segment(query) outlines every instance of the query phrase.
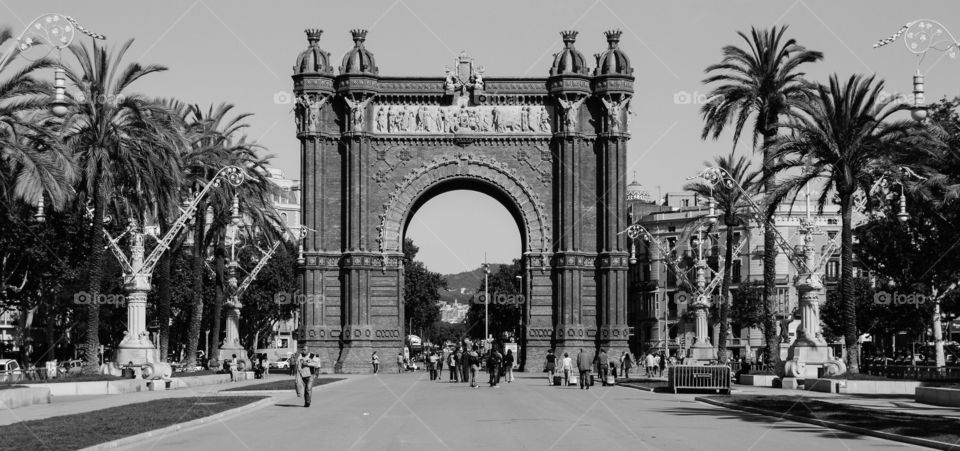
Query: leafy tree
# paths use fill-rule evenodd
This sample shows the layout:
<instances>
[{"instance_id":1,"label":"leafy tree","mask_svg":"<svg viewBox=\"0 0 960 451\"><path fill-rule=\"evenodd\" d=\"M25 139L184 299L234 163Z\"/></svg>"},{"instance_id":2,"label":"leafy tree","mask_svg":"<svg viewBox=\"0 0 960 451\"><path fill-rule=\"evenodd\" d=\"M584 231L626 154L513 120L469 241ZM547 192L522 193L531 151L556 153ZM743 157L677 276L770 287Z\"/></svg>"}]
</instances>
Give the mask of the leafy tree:
<instances>
[{"instance_id":1,"label":"leafy tree","mask_svg":"<svg viewBox=\"0 0 960 451\"><path fill-rule=\"evenodd\" d=\"M515 258L510 265L503 264L498 266L497 270L489 275L489 286L488 291L490 298L487 305L488 313L489 331L495 340L502 340L504 333L519 337L519 327L522 321L523 307L526 300L519 297L519 289L517 277L522 275L521 261ZM483 295L484 291L484 281L480 280L478 284L477 293L467 314L466 319L468 334L474 337L483 337L485 323Z\"/></svg>"},{"instance_id":2,"label":"leafy tree","mask_svg":"<svg viewBox=\"0 0 960 451\"><path fill-rule=\"evenodd\" d=\"M741 283L739 287L731 291L730 321L738 328L762 328L766 326L766 315L764 303L763 283L759 281L750 281L752 282Z\"/></svg>"},{"instance_id":3,"label":"leafy tree","mask_svg":"<svg viewBox=\"0 0 960 451\"><path fill-rule=\"evenodd\" d=\"M743 190L725 182L715 186L702 182L685 185L685 189L708 199L713 199L722 215L720 219L725 227L723 276L720 292L722 299L718 311L719 332L717 345L720 361L725 364L728 358L726 342L729 326L728 315L729 317L730 290L733 260L739 256L733 256L734 244L734 229L739 226L748 225L751 216L743 210L743 204L748 201L747 197L756 192L759 187L759 172L751 171L749 160L744 156L736 157L733 151L727 157L715 157L712 165L708 162L704 165L717 167L728 173Z\"/></svg>"},{"instance_id":4,"label":"leafy tree","mask_svg":"<svg viewBox=\"0 0 960 451\"><path fill-rule=\"evenodd\" d=\"M936 143L922 126L911 120L891 120L895 113L909 109L909 105L890 99L882 99L883 82L872 77L853 75L843 84L836 75L831 75L828 85L818 85L815 96L809 102L796 106L799 111L795 121L785 124L791 133L782 137L773 147L773 158L780 162L772 168L778 173L793 172L801 168L802 173L783 180L769 198L777 203L768 204L768 214L772 212L779 201L812 183L820 182L818 208L822 211L827 201L835 194L839 199L841 218L841 267L840 290L844 305L844 334L847 350L847 367L851 374L859 373L859 357L857 319L853 280L853 222L854 196L858 189L869 192L875 175L889 166L896 155L919 151L929 151Z\"/></svg>"},{"instance_id":5,"label":"leafy tree","mask_svg":"<svg viewBox=\"0 0 960 451\"><path fill-rule=\"evenodd\" d=\"M741 31L737 33L747 44L747 50L731 45L723 47L723 61L707 68L708 77L703 82L707 84L718 84L712 90L710 99L701 109L704 124L702 140L709 136L716 140L728 125L734 124L733 150L747 122L753 116L753 147L763 154L764 191L767 195L766 206L776 205L768 198L777 186L772 167L772 145L776 139L781 123L793 108L804 103L809 95L809 89L800 70L803 64L817 62L823 58L822 53L805 49L793 39L783 40L787 27L774 27L767 30L752 29L749 37ZM764 275L766 306L765 335L767 359L779 359L778 341L775 333L776 285L776 260L777 246L774 231L767 227L764 234ZM758 139L762 139L762 145L757 147Z\"/></svg>"},{"instance_id":6,"label":"leafy tree","mask_svg":"<svg viewBox=\"0 0 960 451\"><path fill-rule=\"evenodd\" d=\"M271 340L273 328L277 323L291 319L294 313L301 307L293 303L278 303L276 294L283 292L288 293L293 292L296 286L296 249L292 243L285 241L254 280L241 298L240 340L248 349L255 350ZM244 270L240 272L240 281L244 280L241 275L251 271L264 253L248 247L242 250L239 260Z\"/></svg>"},{"instance_id":7,"label":"leafy tree","mask_svg":"<svg viewBox=\"0 0 960 451\"><path fill-rule=\"evenodd\" d=\"M408 323L408 333L413 333L420 330L429 333L440 317L440 309L437 303L440 298L440 289L447 289L446 281L440 274L428 271L423 263L415 260L419 249L410 238L405 238L403 246L404 260L404 290L403 294L404 308L404 316Z\"/></svg>"}]
</instances>

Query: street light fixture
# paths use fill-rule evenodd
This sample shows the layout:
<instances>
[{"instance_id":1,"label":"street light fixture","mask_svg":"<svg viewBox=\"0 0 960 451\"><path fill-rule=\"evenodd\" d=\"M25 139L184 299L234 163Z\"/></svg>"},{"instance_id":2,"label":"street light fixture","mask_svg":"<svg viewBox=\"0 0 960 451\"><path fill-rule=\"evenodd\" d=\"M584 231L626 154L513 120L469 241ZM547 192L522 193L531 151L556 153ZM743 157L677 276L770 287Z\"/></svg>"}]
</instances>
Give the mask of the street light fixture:
<instances>
[{"instance_id":1,"label":"street light fixture","mask_svg":"<svg viewBox=\"0 0 960 451\"><path fill-rule=\"evenodd\" d=\"M911 116L916 122L921 122L927 118L928 113L924 97L924 75L920 70L920 64L930 50L934 50L945 54L952 59L957 58L960 42L942 24L937 21L929 19L920 19L909 22L901 27L897 32L886 38L880 40L872 47L877 48L885 46L902 38L908 51L917 56L916 70L913 79L914 104L911 110Z\"/></svg>"}]
</instances>

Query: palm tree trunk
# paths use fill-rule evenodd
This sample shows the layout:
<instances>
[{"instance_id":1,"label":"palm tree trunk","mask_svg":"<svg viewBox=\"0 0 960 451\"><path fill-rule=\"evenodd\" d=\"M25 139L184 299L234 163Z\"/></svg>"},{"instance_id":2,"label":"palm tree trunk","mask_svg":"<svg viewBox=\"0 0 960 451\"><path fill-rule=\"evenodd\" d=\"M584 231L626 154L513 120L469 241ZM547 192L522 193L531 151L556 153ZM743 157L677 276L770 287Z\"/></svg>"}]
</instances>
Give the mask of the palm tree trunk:
<instances>
[{"instance_id":1,"label":"palm tree trunk","mask_svg":"<svg viewBox=\"0 0 960 451\"><path fill-rule=\"evenodd\" d=\"M99 304L97 300L100 294L103 271L103 258L104 246L103 223L106 205L106 198L103 183L99 180L95 186L94 197L94 206L93 219L90 231L90 253L88 263L88 281L87 288L89 299L86 310L86 317L85 360L82 370L85 374L98 374L100 365L99 356L100 341L99 336Z\"/></svg>"},{"instance_id":2,"label":"palm tree trunk","mask_svg":"<svg viewBox=\"0 0 960 451\"><path fill-rule=\"evenodd\" d=\"M777 242L773 226L769 221L773 219L768 217L768 223L764 230L763 278L764 284L764 334L766 346L766 352L764 358L764 364L768 366L772 365L779 361L779 336L776 332L775 312L777 303L776 268ZM774 162L770 161L772 144L776 137L776 120L769 122L770 126L762 128L764 132L763 143L763 154L764 158L763 169L765 199L764 204L767 210L770 211L770 194L776 190L777 185L772 168Z\"/></svg>"},{"instance_id":3,"label":"palm tree trunk","mask_svg":"<svg viewBox=\"0 0 960 451\"><path fill-rule=\"evenodd\" d=\"M225 284L225 249L223 243L223 233L218 233L215 251L215 301L212 308L212 314L210 356L210 362L219 362L219 349L221 330L221 322L222 306L224 302L225 294L224 290Z\"/></svg>"},{"instance_id":4,"label":"palm tree trunk","mask_svg":"<svg viewBox=\"0 0 960 451\"><path fill-rule=\"evenodd\" d=\"M719 335L717 341L719 358L722 365L728 362L727 343L727 336L729 329L729 322L730 290L733 253L733 226L729 220L726 224L726 235L725 239L726 243L723 278L721 284L721 303L719 307ZM729 212L735 214L735 212Z\"/></svg>"},{"instance_id":5,"label":"palm tree trunk","mask_svg":"<svg viewBox=\"0 0 960 451\"><path fill-rule=\"evenodd\" d=\"M191 311L187 334L187 345L185 358L187 371L194 371L196 364L196 355L198 349L203 312L203 282L204 244L206 212L206 203L201 201L197 208L194 235L194 257L192 269L193 283L193 292L194 300Z\"/></svg>"},{"instance_id":6,"label":"palm tree trunk","mask_svg":"<svg viewBox=\"0 0 960 451\"><path fill-rule=\"evenodd\" d=\"M842 220L841 241L841 268L840 291L843 308L843 328L847 354L847 371L851 374L859 374L859 359L858 334L856 318L856 306L853 289L852 209L852 193L840 193L840 199Z\"/></svg>"}]
</instances>

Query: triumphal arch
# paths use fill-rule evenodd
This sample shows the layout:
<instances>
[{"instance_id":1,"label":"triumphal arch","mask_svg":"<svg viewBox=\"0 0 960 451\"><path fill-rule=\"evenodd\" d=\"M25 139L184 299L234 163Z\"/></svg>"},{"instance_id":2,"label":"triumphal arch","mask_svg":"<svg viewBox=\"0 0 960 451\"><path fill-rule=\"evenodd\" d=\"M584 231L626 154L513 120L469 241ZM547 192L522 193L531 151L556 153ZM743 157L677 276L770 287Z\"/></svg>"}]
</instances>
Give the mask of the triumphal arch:
<instances>
[{"instance_id":1,"label":"triumphal arch","mask_svg":"<svg viewBox=\"0 0 960 451\"><path fill-rule=\"evenodd\" d=\"M562 32L564 46L555 56L547 77L499 77L485 74L484 68L464 53L437 76L384 76L366 45L367 30L352 30L354 45L335 69L331 56L320 48L321 30L307 29L308 48L300 54L294 67L295 117L301 148L302 211L307 230L302 263L304 302L299 338L322 357L324 367L346 372L369 372L371 352L378 351L385 366L393 365L404 340L402 244L407 225L419 207L434 196L453 189L473 189L494 197L511 212L521 233L524 294L524 344L526 361L538 371L547 349L568 350L605 346L616 352L626 348L627 259L625 229L626 155L634 77L628 57L619 49L620 31L606 32L606 47L589 62L575 47L576 31Z\"/></svg>"}]
</instances>

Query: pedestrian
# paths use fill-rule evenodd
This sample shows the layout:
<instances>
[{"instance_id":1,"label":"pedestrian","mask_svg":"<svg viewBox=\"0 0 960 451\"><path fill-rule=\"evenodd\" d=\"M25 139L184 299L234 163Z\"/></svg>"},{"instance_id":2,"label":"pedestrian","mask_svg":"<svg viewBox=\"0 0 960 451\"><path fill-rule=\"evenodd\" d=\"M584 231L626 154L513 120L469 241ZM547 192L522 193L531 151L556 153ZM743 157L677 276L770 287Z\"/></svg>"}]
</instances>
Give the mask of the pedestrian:
<instances>
[{"instance_id":1,"label":"pedestrian","mask_svg":"<svg viewBox=\"0 0 960 451\"><path fill-rule=\"evenodd\" d=\"M494 388L499 388L500 373L502 362L502 356L498 350L494 348L491 351L488 356L487 363L487 367L489 378L489 385Z\"/></svg>"},{"instance_id":2,"label":"pedestrian","mask_svg":"<svg viewBox=\"0 0 960 451\"><path fill-rule=\"evenodd\" d=\"M470 386L477 389L476 377L479 370L480 361L480 357L478 353L478 349L475 344L472 349L467 353L467 359L469 367L469 376Z\"/></svg>"},{"instance_id":3,"label":"pedestrian","mask_svg":"<svg viewBox=\"0 0 960 451\"><path fill-rule=\"evenodd\" d=\"M577 356L577 368L579 372L579 383L580 389L590 389L589 381L586 379L589 377L593 363L587 354L586 354L581 347L579 353Z\"/></svg>"},{"instance_id":4,"label":"pedestrian","mask_svg":"<svg viewBox=\"0 0 960 451\"><path fill-rule=\"evenodd\" d=\"M554 378L556 374L556 357L554 354L552 349L549 349L546 356L545 368L548 375L548 385L554 385Z\"/></svg>"},{"instance_id":5,"label":"pedestrian","mask_svg":"<svg viewBox=\"0 0 960 451\"><path fill-rule=\"evenodd\" d=\"M238 382L239 361L236 354L232 354L232 357L230 361L230 365L229 369L231 376L231 382Z\"/></svg>"},{"instance_id":6,"label":"pedestrian","mask_svg":"<svg viewBox=\"0 0 960 451\"><path fill-rule=\"evenodd\" d=\"M437 380L439 381L442 376L443 365L446 359L446 355L443 350L437 353Z\"/></svg>"},{"instance_id":7,"label":"pedestrian","mask_svg":"<svg viewBox=\"0 0 960 451\"><path fill-rule=\"evenodd\" d=\"M460 361L461 382L466 383L470 382L470 349L464 342L460 356L461 360Z\"/></svg>"},{"instance_id":8,"label":"pedestrian","mask_svg":"<svg viewBox=\"0 0 960 451\"><path fill-rule=\"evenodd\" d=\"M398 373L402 373L404 369L404 359L403 354L402 352L398 352L396 361L397 365Z\"/></svg>"},{"instance_id":9,"label":"pedestrian","mask_svg":"<svg viewBox=\"0 0 960 451\"><path fill-rule=\"evenodd\" d=\"M595 356L594 365L597 371L597 377L599 377L603 386L608 386L607 380L608 372L609 369L607 356L604 349L600 348Z\"/></svg>"},{"instance_id":10,"label":"pedestrian","mask_svg":"<svg viewBox=\"0 0 960 451\"><path fill-rule=\"evenodd\" d=\"M312 389L314 381L314 376L319 364L318 359L311 353L307 355L307 348L303 347L297 361L297 376L301 381L303 389L304 407L310 407L312 396Z\"/></svg>"},{"instance_id":11,"label":"pedestrian","mask_svg":"<svg viewBox=\"0 0 960 451\"><path fill-rule=\"evenodd\" d=\"M623 378L629 379L629 373L633 363L632 361L632 357L629 352L625 351L624 352L621 358L621 369L623 373Z\"/></svg>"},{"instance_id":12,"label":"pedestrian","mask_svg":"<svg viewBox=\"0 0 960 451\"><path fill-rule=\"evenodd\" d=\"M562 362L562 367L564 374L564 386L569 386L570 378L573 368L573 364L572 360L567 352L565 352Z\"/></svg>"},{"instance_id":13,"label":"pedestrian","mask_svg":"<svg viewBox=\"0 0 960 451\"><path fill-rule=\"evenodd\" d=\"M437 379L437 364L438 358L434 350L430 352L427 358L427 363L430 376L430 380L432 381Z\"/></svg>"},{"instance_id":14,"label":"pedestrian","mask_svg":"<svg viewBox=\"0 0 960 451\"><path fill-rule=\"evenodd\" d=\"M504 357L504 361L503 365L505 373L505 380L510 384L514 378L513 374L514 356L512 350L513 349L509 349Z\"/></svg>"},{"instance_id":15,"label":"pedestrian","mask_svg":"<svg viewBox=\"0 0 960 451\"><path fill-rule=\"evenodd\" d=\"M378 372L380 361L377 351L373 351L371 359L372 359L373 373L377 375Z\"/></svg>"},{"instance_id":16,"label":"pedestrian","mask_svg":"<svg viewBox=\"0 0 960 451\"><path fill-rule=\"evenodd\" d=\"M450 382L458 382L458 373L457 364L460 359L459 350L450 353L448 357L449 379Z\"/></svg>"},{"instance_id":17,"label":"pedestrian","mask_svg":"<svg viewBox=\"0 0 960 451\"><path fill-rule=\"evenodd\" d=\"M665 372L666 362L665 356L661 352L657 357L656 361L659 369L659 377L663 377Z\"/></svg>"},{"instance_id":18,"label":"pedestrian","mask_svg":"<svg viewBox=\"0 0 960 451\"><path fill-rule=\"evenodd\" d=\"M653 377L654 369L656 365L656 361L652 353L648 353L644 360L644 365L646 372L647 377Z\"/></svg>"}]
</instances>

